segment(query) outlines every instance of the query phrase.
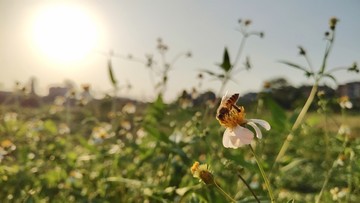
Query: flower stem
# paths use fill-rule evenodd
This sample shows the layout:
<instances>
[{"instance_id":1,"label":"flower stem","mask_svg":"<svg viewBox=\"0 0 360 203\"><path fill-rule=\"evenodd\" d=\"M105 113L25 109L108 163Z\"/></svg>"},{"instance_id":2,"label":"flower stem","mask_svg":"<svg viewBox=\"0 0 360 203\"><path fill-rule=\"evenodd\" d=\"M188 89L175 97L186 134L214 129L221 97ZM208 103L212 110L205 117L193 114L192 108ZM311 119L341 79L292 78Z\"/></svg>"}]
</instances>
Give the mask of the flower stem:
<instances>
[{"instance_id":1,"label":"flower stem","mask_svg":"<svg viewBox=\"0 0 360 203\"><path fill-rule=\"evenodd\" d=\"M314 203L319 203L322 196L324 192L330 178L334 169L337 165L336 161L338 160L335 160L334 161L331 167L327 173L323 184L320 192L317 198L316 197L316 202ZM339 153L338 158L336 159L340 159L339 158L344 151L345 151L347 142L348 142L348 138L346 137L344 138L343 147L343 151Z\"/></svg>"},{"instance_id":2,"label":"flower stem","mask_svg":"<svg viewBox=\"0 0 360 203\"><path fill-rule=\"evenodd\" d=\"M324 183L323 184L320 192L317 198L316 197L316 202L314 203L319 203L322 196L324 192L324 190L326 187L330 177L335 166L335 164L336 166L335 161L332 166L328 172L327 172Z\"/></svg>"},{"instance_id":3,"label":"flower stem","mask_svg":"<svg viewBox=\"0 0 360 203\"><path fill-rule=\"evenodd\" d=\"M238 174L238 176L243 182L247 187L248 189L252 194L258 203L260 203L260 201L256 195L255 193L250 186L246 181L241 175L239 171Z\"/></svg>"},{"instance_id":4,"label":"flower stem","mask_svg":"<svg viewBox=\"0 0 360 203\"><path fill-rule=\"evenodd\" d=\"M279 162L286 152L293 137L293 136L292 132L296 130L299 127L303 120L309 108L315 97L318 87L318 80L316 80L312 88L309 96L306 102L296 120L292 127L291 131L287 136L277 156L275 160L275 162L273 168L277 162Z\"/></svg>"},{"instance_id":5,"label":"flower stem","mask_svg":"<svg viewBox=\"0 0 360 203\"><path fill-rule=\"evenodd\" d=\"M259 169L266 185L270 199L272 203L276 202L275 201L275 200L271 186L269 180L266 175L261 164L260 159L259 159L251 145L249 145L250 148L254 156Z\"/></svg>"},{"instance_id":6,"label":"flower stem","mask_svg":"<svg viewBox=\"0 0 360 203\"><path fill-rule=\"evenodd\" d=\"M244 34L246 35L243 35L243 37L239 46L239 48L234 61L232 65L232 68L234 68L237 64L239 60L244 49L246 40L248 36L249 35Z\"/></svg>"},{"instance_id":7,"label":"flower stem","mask_svg":"<svg viewBox=\"0 0 360 203\"><path fill-rule=\"evenodd\" d=\"M223 190L216 182L215 180L214 183L214 184L216 187L220 192L220 193L230 200L232 202L236 202L236 200L234 199Z\"/></svg>"}]
</instances>

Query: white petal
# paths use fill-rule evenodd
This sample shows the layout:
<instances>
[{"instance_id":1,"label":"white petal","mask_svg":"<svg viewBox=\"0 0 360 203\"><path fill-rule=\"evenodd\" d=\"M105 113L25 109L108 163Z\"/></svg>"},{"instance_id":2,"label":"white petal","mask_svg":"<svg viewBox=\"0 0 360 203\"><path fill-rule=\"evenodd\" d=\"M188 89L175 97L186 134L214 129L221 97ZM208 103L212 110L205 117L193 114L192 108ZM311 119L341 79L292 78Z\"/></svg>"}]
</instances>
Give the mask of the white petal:
<instances>
[{"instance_id":1,"label":"white petal","mask_svg":"<svg viewBox=\"0 0 360 203\"><path fill-rule=\"evenodd\" d=\"M251 121L257 124L258 124L268 131L268 130L272 129L271 128L270 124L266 121L261 119L249 119L249 121Z\"/></svg>"},{"instance_id":2,"label":"white petal","mask_svg":"<svg viewBox=\"0 0 360 203\"><path fill-rule=\"evenodd\" d=\"M249 121L248 123L247 121L247 124L253 127L256 133L256 135L260 140L262 137L262 133L260 129L258 127L254 122Z\"/></svg>"},{"instance_id":3,"label":"white petal","mask_svg":"<svg viewBox=\"0 0 360 203\"><path fill-rule=\"evenodd\" d=\"M244 127L238 126L233 129L231 129L227 128L224 133L223 138L223 143L224 147L229 148L233 148L235 149L242 146L246 144L250 144L253 139L254 136L252 132Z\"/></svg>"},{"instance_id":4,"label":"white petal","mask_svg":"<svg viewBox=\"0 0 360 203\"><path fill-rule=\"evenodd\" d=\"M240 140L243 144L250 144L253 139L254 135L252 131L251 131L246 128L242 127L238 125L234 130L235 137Z\"/></svg>"},{"instance_id":5,"label":"white petal","mask_svg":"<svg viewBox=\"0 0 360 203\"><path fill-rule=\"evenodd\" d=\"M351 109L353 106L351 102L349 101L345 102L345 105L344 106L349 109Z\"/></svg>"},{"instance_id":6,"label":"white petal","mask_svg":"<svg viewBox=\"0 0 360 203\"><path fill-rule=\"evenodd\" d=\"M233 146L230 140L230 138L232 135L233 137L232 132L231 130L227 128L224 133L223 136L222 143L223 141L223 146L227 148L233 148Z\"/></svg>"}]
</instances>

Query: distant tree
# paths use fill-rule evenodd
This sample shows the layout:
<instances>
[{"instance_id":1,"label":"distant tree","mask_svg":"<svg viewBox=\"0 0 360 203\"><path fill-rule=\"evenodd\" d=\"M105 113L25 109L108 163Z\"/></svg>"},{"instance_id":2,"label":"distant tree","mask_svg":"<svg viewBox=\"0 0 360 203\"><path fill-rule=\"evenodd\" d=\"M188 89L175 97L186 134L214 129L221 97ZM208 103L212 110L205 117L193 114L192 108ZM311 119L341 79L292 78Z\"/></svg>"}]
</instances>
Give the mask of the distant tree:
<instances>
[{"instance_id":1,"label":"distant tree","mask_svg":"<svg viewBox=\"0 0 360 203\"><path fill-rule=\"evenodd\" d=\"M269 87L270 85L271 90L270 94L276 102L284 108L289 109L293 108L295 101L301 99L302 95L299 89L296 88L291 85L285 78L279 77L280 78L275 78L269 81L268 82Z\"/></svg>"},{"instance_id":2,"label":"distant tree","mask_svg":"<svg viewBox=\"0 0 360 203\"><path fill-rule=\"evenodd\" d=\"M272 89L280 89L284 87L291 86L289 82L284 78L283 77L280 77L272 79L269 81L268 82L270 85Z\"/></svg>"}]
</instances>

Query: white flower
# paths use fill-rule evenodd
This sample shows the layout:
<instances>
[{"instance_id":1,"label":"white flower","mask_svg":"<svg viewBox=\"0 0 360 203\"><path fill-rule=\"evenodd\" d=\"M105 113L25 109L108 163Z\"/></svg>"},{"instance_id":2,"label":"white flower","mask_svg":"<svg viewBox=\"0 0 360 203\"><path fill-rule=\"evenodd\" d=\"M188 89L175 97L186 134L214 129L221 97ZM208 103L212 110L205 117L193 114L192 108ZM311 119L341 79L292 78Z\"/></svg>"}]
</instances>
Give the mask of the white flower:
<instances>
[{"instance_id":1,"label":"white flower","mask_svg":"<svg viewBox=\"0 0 360 203\"><path fill-rule=\"evenodd\" d=\"M136 107L133 103L129 102L123 106L122 111L125 113L130 114L134 114L136 111Z\"/></svg>"},{"instance_id":2,"label":"white flower","mask_svg":"<svg viewBox=\"0 0 360 203\"><path fill-rule=\"evenodd\" d=\"M93 128L91 136L92 138L92 142L95 143L102 143L103 141L104 140L115 136L115 134L116 133L112 132L112 128L111 124L107 123L101 123L100 125Z\"/></svg>"},{"instance_id":3,"label":"white flower","mask_svg":"<svg viewBox=\"0 0 360 203\"><path fill-rule=\"evenodd\" d=\"M223 143L224 147L229 148L233 148L235 149L247 144L251 144L252 139L253 140L254 136L253 132L246 128L239 125L238 125L234 128L226 128L226 129L223 135ZM260 139L262 138L262 133L258 126L255 124L257 124L261 125L264 129L268 130L272 129L270 125L267 121L259 119L250 119L245 123L253 127L256 133L256 137Z\"/></svg>"},{"instance_id":4,"label":"white flower","mask_svg":"<svg viewBox=\"0 0 360 203\"><path fill-rule=\"evenodd\" d=\"M220 124L226 127L223 137L223 143L224 147L229 148L233 148L235 149L242 146L247 144L251 144L252 139L253 141L254 133L243 126L249 125L254 128L257 138L262 139L262 133L257 124L261 126L266 130L270 130L271 128L270 124L267 121L259 119L245 119L245 111L244 107L235 105L239 97L239 94L235 94L231 96L224 95L222 99L221 103L217 111L217 115L216 117Z\"/></svg>"},{"instance_id":5,"label":"white flower","mask_svg":"<svg viewBox=\"0 0 360 203\"><path fill-rule=\"evenodd\" d=\"M352 102L350 101L348 96L343 96L339 98L339 104L342 109L348 108L346 109L351 109L353 106Z\"/></svg>"},{"instance_id":6,"label":"white flower","mask_svg":"<svg viewBox=\"0 0 360 203\"><path fill-rule=\"evenodd\" d=\"M343 108L351 109L353 105L352 104L350 101L348 101L340 103L341 108L342 108L345 109Z\"/></svg>"},{"instance_id":7,"label":"white flower","mask_svg":"<svg viewBox=\"0 0 360 203\"><path fill-rule=\"evenodd\" d=\"M344 124L342 124L339 129L338 132L339 135L344 135L348 136L351 135L351 130L349 126Z\"/></svg>"},{"instance_id":8,"label":"white flower","mask_svg":"<svg viewBox=\"0 0 360 203\"><path fill-rule=\"evenodd\" d=\"M346 188L342 188L341 190L337 187L333 187L335 188L330 189L330 193L332 194L332 199L335 201L337 201L345 197L349 191L348 190L350 189Z\"/></svg>"},{"instance_id":9,"label":"white flower","mask_svg":"<svg viewBox=\"0 0 360 203\"><path fill-rule=\"evenodd\" d=\"M13 122L17 121L18 114L14 112L9 112L5 114L4 117L4 121L7 122Z\"/></svg>"}]
</instances>

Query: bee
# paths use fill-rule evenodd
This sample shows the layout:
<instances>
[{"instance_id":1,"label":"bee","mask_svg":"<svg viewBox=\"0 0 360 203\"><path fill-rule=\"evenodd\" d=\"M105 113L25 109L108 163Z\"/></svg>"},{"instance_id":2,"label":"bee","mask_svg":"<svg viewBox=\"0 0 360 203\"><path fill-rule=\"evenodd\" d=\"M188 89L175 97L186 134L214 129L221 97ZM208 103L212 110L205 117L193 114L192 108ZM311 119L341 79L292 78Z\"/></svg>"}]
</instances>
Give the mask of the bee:
<instances>
[{"instance_id":1,"label":"bee","mask_svg":"<svg viewBox=\"0 0 360 203\"><path fill-rule=\"evenodd\" d=\"M217 110L217 114L216 117L220 124L225 126L228 127L236 127L237 125L241 125L245 123L245 118L244 120L245 114L243 106L239 107L236 104L239 98L239 94L233 94L232 96L228 97L223 97L223 98Z\"/></svg>"}]
</instances>

